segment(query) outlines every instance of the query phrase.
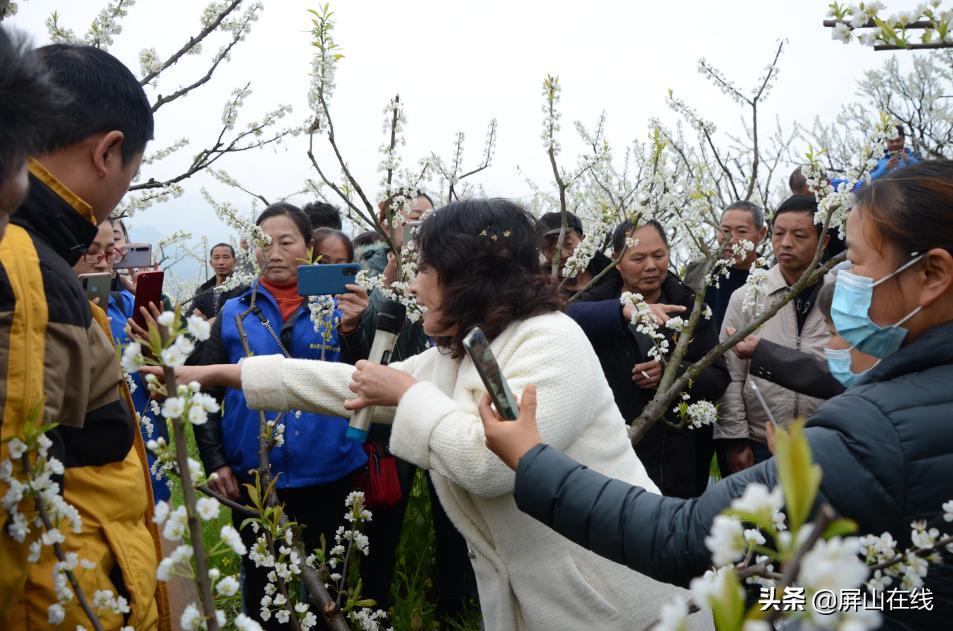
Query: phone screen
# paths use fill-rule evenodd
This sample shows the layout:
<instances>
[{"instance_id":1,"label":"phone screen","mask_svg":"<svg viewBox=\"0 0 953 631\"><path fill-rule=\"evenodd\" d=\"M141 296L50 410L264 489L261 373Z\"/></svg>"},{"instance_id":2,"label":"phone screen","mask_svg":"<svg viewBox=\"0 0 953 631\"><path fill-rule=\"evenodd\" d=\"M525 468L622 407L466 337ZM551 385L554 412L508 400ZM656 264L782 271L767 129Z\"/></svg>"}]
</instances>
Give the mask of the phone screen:
<instances>
[{"instance_id":1,"label":"phone screen","mask_svg":"<svg viewBox=\"0 0 953 631\"><path fill-rule=\"evenodd\" d=\"M473 362L496 409L503 418L509 420L517 420L519 413L519 409L517 403L504 378L497 362L491 350L490 345L482 331L477 326L468 333L463 342L465 350Z\"/></svg>"}]
</instances>

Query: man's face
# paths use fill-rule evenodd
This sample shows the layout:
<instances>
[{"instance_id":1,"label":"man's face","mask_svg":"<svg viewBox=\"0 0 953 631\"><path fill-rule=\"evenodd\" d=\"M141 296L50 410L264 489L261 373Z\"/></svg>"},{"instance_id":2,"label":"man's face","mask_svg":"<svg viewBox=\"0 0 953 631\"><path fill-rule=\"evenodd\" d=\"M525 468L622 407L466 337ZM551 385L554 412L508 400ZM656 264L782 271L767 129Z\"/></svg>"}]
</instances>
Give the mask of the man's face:
<instances>
[{"instance_id":1,"label":"man's face","mask_svg":"<svg viewBox=\"0 0 953 631\"><path fill-rule=\"evenodd\" d=\"M570 228L566 232L560 256L560 270L564 267L567 260L574 252L577 246L581 243L583 236L577 231ZM559 233L545 235L541 243L540 249L546 261L546 266L550 265L557 247Z\"/></svg>"},{"instance_id":2,"label":"man's face","mask_svg":"<svg viewBox=\"0 0 953 631\"><path fill-rule=\"evenodd\" d=\"M9 216L18 208L25 198L28 190L28 174L27 163L25 162L0 184L0 241L2 239L9 221Z\"/></svg>"},{"instance_id":3,"label":"man's face","mask_svg":"<svg viewBox=\"0 0 953 631\"><path fill-rule=\"evenodd\" d=\"M729 244L724 254L725 258L731 258L734 246L743 241L749 241L756 247L762 242L766 235L766 226L757 231L754 223L754 219L751 212L741 209L733 209L724 211L720 225L720 241L729 240ZM758 256L755 248L746 255L735 257L734 265L750 265Z\"/></svg>"},{"instance_id":4,"label":"man's face","mask_svg":"<svg viewBox=\"0 0 953 631\"><path fill-rule=\"evenodd\" d=\"M818 245L818 234L813 219L813 213L809 211L789 211L781 214L775 218L772 234L772 246L781 270L789 276L799 276L811 264Z\"/></svg>"},{"instance_id":5,"label":"man's face","mask_svg":"<svg viewBox=\"0 0 953 631\"><path fill-rule=\"evenodd\" d=\"M234 270L235 264L235 260L230 248L224 246L220 246L213 249L210 260L210 262L216 275L220 277L224 277L229 276Z\"/></svg>"},{"instance_id":6,"label":"man's face","mask_svg":"<svg viewBox=\"0 0 953 631\"><path fill-rule=\"evenodd\" d=\"M887 151L893 153L898 152L903 150L905 144L905 140L904 136L899 135L893 139L887 139L886 142Z\"/></svg>"},{"instance_id":7,"label":"man's face","mask_svg":"<svg viewBox=\"0 0 953 631\"><path fill-rule=\"evenodd\" d=\"M638 242L633 247L629 247L616 267L623 279L624 286L627 291L640 293L647 297L658 292L667 275L669 264L669 249L656 228L651 225L646 225L634 231L630 236Z\"/></svg>"}]
</instances>

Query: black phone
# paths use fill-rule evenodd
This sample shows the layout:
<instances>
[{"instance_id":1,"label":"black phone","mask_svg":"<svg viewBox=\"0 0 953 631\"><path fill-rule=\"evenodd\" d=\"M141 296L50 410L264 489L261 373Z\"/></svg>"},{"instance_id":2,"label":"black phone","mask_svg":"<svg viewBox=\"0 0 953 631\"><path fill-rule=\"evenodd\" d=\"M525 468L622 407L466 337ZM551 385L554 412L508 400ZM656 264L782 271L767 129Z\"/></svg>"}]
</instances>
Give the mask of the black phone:
<instances>
[{"instance_id":1,"label":"black phone","mask_svg":"<svg viewBox=\"0 0 953 631\"><path fill-rule=\"evenodd\" d=\"M107 309L109 293L112 279L112 274L108 273L91 273L78 275L88 300L92 301L98 297L98 306L105 310Z\"/></svg>"},{"instance_id":2,"label":"black phone","mask_svg":"<svg viewBox=\"0 0 953 631\"><path fill-rule=\"evenodd\" d=\"M473 327L463 340L464 349L472 361L486 388L497 412L506 420L516 420L520 414L517 402L504 378L487 339L479 327Z\"/></svg>"}]
</instances>

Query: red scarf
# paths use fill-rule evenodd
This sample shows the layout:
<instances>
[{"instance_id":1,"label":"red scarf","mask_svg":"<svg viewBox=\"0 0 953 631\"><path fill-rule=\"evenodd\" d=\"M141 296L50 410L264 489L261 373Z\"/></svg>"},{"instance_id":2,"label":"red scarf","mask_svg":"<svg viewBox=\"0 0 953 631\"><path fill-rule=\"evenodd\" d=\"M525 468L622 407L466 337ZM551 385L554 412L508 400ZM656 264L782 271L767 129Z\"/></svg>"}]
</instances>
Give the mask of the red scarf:
<instances>
[{"instance_id":1,"label":"red scarf","mask_svg":"<svg viewBox=\"0 0 953 631\"><path fill-rule=\"evenodd\" d=\"M268 291L277 302L283 322L287 322L303 304L304 298L297 293L298 286L297 281L289 285L280 287L272 284L262 278L260 281L261 285Z\"/></svg>"}]
</instances>

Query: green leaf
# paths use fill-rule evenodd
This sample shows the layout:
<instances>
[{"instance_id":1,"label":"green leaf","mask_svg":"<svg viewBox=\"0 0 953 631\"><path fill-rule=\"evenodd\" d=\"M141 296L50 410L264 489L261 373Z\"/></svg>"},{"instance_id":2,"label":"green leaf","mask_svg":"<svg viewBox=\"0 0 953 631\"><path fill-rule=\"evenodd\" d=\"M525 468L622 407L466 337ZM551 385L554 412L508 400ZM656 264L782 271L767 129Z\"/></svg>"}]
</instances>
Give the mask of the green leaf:
<instances>
[{"instance_id":1,"label":"green leaf","mask_svg":"<svg viewBox=\"0 0 953 631\"><path fill-rule=\"evenodd\" d=\"M741 628L742 623L745 613L744 592L737 576L734 572L728 572L724 578L724 585L723 592L720 598L714 598L710 600L715 627L719 631L732 631Z\"/></svg>"},{"instance_id":2,"label":"green leaf","mask_svg":"<svg viewBox=\"0 0 953 631\"><path fill-rule=\"evenodd\" d=\"M784 494L791 531L796 533L804 523L813 505L819 488L822 475L820 467L813 463L809 445L804 433L805 420L802 418L789 425L787 430L781 429L775 431L775 441L776 451L775 458L778 475Z\"/></svg>"},{"instance_id":3,"label":"green leaf","mask_svg":"<svg viewBox=\"0 0 953 631\"><path fill-rule=\"evenodd\" d=\"M823 538L826 539L837 536L843 536L856 533L858 529L858 525L854 520L844 518L842 519L836 519L828 525L823 534Z\"/></svg>"}]
</instances>

